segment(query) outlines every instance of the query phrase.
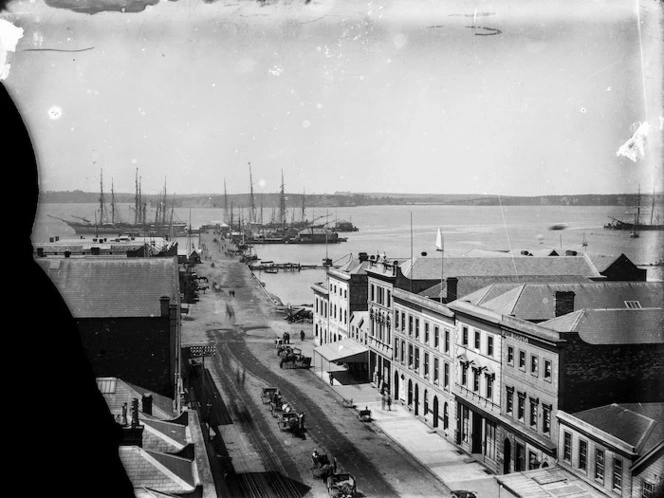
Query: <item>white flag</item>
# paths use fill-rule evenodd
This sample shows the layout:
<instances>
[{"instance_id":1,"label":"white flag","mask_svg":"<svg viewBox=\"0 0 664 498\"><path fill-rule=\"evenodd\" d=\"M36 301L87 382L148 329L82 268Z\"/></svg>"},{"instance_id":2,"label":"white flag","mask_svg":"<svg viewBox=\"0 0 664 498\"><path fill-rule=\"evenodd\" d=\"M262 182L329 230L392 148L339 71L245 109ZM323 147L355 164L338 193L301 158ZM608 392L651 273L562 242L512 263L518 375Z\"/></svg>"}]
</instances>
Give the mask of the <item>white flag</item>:
<instances>
[{"instance_id":1,"label":"white flag","mask_svg":"<svg viewBox=\"0 0 664 498\"><path fill-rule=\"evenodd\" d=\"M443 239L442 234L440 228L438 228L435 245L437 251L443 251Z\"/></svg>"}]
</instances>

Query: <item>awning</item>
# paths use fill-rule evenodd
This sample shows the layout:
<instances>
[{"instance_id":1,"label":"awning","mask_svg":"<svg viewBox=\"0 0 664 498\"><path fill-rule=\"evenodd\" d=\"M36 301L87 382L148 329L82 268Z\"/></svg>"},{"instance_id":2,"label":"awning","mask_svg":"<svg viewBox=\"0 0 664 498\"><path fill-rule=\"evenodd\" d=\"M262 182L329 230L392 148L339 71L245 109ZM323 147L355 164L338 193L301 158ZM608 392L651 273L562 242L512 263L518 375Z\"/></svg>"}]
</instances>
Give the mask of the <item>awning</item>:
<instances>
[{"instance_id":1,"label":"awning","mask_svg":"<svg viewBox=\"0 0 664 498\"><path fill-rule=\"evenodd\" d=\"M367 358L368 348L351 339L344 339L344 340L319 346L314 348L314 352L318 354L330 362L342 362L346 363L365 362Z\"/></svg>"}]
</instances>

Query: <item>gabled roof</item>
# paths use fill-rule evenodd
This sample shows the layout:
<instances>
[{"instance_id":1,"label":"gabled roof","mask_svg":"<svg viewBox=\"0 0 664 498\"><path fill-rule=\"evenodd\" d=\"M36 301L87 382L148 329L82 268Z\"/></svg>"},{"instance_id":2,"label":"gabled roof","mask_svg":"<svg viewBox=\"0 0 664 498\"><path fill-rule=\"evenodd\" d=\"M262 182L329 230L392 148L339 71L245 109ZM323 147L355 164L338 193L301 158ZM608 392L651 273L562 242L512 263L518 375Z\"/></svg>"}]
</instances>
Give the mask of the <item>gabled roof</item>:
<instances>
[{"instance_id":1,"label":"gabled roof","mask_svg":"<svg viewBox=\"0 0 664 498\"><path fill-rule=\"evenodd\" d=\"M602 431L615 437L635 448L636 453L641 454L645 453L655 446L664 442L664 403L625 403L617 404L612 404L579 412L572 414L577 418L597 428Z\"/></svg>"},{"instance_id":2,"label":"gabled roof","mask_svg":"<svg viewBox=\"0 0 664 498\"><path fill-rule=\"evenodd\" d=\"M614 309L580 310L538 324L543 327L560 332L576 332L586 342L592 344L664 344L664 308L651 308L649 309Z\"/></svg>"},{"instance_id":3,"label":"gabled roof","mask_svg":"<svg viewBox=\"0 0 664 498\"><path fill-rule=\"evenodd\" d=\"M350 275L355 274L366 274L366 270L371 267L371 262L367 260L361 262L359 258L354 258L335 268L337 271L345 273Z\"/></svg>"},{"instance_id":4,"label":"gabled roof","mask_svg":"<svg viewBox=\"0 0 664 498\"><path fill-rule=\"evenodd\" d=\"M496 257L460 257L444 258L442 265L442 273L444 277L481 276L507 276L534 275L545 276L564 276L571 275L597 278L601 276L588 259L581 256L539 257L535 256L517 256L509 257L500 256ZM441 258L418 257L401 264L400 269L403 275L409 279L418 280L436 279L441 277Z\"/></svg>"},{"instance_id":5,"label":"gabled roof","mask_svg":"<svg viewBox=\"0 0 664 498\"><path fill-rule=\"evenodd\" d=\"M188 443L186 426L173 421L159 420L152 418L143 417L139 420L144 427L143 436L143 446L144 448L163 453L176 453L182 450Z\"/></svg>"},{"instance_id":6,"label":"gabled roof","mask_svg":"<svg viewBox=\"0 0 664 498\"><path fill-rule=\"evenodd\" d=\"M194 472L192 468L194 462L177 456L164 454L143 449L137 446L120 446L119 455L128 476L134 488L146 488L165 493L181 494L194 492L195 487Z\"/></svg>"},{"instance_id":7,"label":"gabled roof","mask_svg":"<svg viewBox=\"0 0 664 498\"><path fill-rule=\"evenodd\" d=\"M111 258L94 257L55 259L40 259L36 260L58 289L75 318L130 317L142 317L161 316L160 296L169 296L171 304L179 303L179 290L178 267L176 258L132 258L110 259Z\"/></svg>"},{"instance_id":8,"label":"gabled roof","mask_svg":"<svg viewBox=\"0 0 664 498\"><path fill-rule=\"evenodd\" d=\"M586 282L584 283L525 283L511 289L505 288L505 292L490 300L484 299L482 303L483 307L508 315L531 321L549 320L555 317L556 302L555 297L557 292L574 292L574 309L600 309L627 308L629 303L638 303L638 307L645 308L659 307L664 301L664 282Z\"/></svg>"}]
</instances>

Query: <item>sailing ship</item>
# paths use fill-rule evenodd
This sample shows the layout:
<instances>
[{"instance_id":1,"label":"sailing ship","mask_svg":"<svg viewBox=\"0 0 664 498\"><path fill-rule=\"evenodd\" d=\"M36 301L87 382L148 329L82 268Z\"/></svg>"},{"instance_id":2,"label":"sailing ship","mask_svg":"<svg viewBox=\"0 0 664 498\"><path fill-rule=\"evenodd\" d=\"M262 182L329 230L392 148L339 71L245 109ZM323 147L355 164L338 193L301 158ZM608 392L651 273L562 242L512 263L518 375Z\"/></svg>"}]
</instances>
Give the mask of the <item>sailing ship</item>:
<instances>
[{"instance_id":1,"label":"sailing ship","mask_svg":"<svg viewBox=\"0 0 664 498\"><path fill-rule=\"evenodd\" d=\"M119 235L158 237L169 239L187 236L190 227L184 222L173 222L173 216L174 202L168 203L166 188L166 184L164 184L163 192L159 194L154 221L148 221L147 214L147 202L143 199L142 190L137 169L136 174L136 189L133 210L135 214L134 223L116 220L116 215L114 191L111 191L111 212L109 217L104 196L103 177L103 170L100 177L99 219L95 211L95 221L91 222L85 218L75 217L82 221L74 221L56 217L51 215L50 216L65 223L74 230L77 235L91 234L121 236Z\"/></svg>"},{"instance_id":2,"label":"sailing ship","mask_svg":"<svg viewBox=\"0 0 664 498\"><path fill-rule=\"evenodd\" d=\"M636 208L633 221L626 221L611 217L609 217L612 221L604 225L604 229L630 231L630 237L635 238L639 237L639 231L660 230L664 230L664 223L660 223L659 216L655 216L655 195L653 191L650 218L650 222L648 223L642 221L641 216L641 194L639 189L637 193L637 197Z\"/></svg>"}]
</instances>

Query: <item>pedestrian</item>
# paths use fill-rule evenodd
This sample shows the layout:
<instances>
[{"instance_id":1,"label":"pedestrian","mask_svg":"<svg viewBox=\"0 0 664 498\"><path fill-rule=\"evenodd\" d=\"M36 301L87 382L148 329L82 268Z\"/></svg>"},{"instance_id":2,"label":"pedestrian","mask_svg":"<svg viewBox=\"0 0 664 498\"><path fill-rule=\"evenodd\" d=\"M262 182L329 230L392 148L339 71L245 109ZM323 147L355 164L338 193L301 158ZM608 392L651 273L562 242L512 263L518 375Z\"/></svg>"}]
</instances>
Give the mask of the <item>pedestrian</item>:
<instances>
[{"instance_id":1,"label":"pedestrian","mask_svg":"<svg viewBox=\"0 0 664 498\"><path fill-rule=\"evenodd\" d=\"M391 411L391 404L392 402L391 397L388 393L387 395L387 401L388 411Z\"/></svg>"},{"instance_id":2,"label":"pedestrian","mask_svg":"<svg viewBox=\"0 0 664 498\"><path fill-rule=\"evenodd\" d=\"M329 380L330 386L333 386L334 384L334 375L331 371L329 374Z\"/></svg>"},{"instance_id":3,"label":"pedestrian","mask_svg":"<svg viewBox=\"0 0 664 498\"><path fill-rule=\"evenodd\" d=\"M303 412L298 415L299 421L299 429L303 431L304 427L305 413Z\"/></svg>"},{"instance_id":4,"label":"pedestrian","mask_svg":"<svg viewBox=\"0 0 664 498\"><path fill-rule=\"evenodd\" d=\"M285 359L281 358L280 363L279 365L282 370L283 368L284 360Z\"/></svg>"},{"instance_id":5,"label":"pedestrian","mask_svg":"<svg viewBox=\"0 0 664 498\"><path fill-rule=\"evenodd\" d=\"M305 333L303 329L300 333L301 341L304 341L305 337Z\"/></svg>"},{"instance_id":6,"label":"pedestrian","mask_svg":"<svg viewBox=\"0 0 664 498\"><path fill-rule=\"evenodd\" d=\"M384 410L385 410L386 398L384 392L381 396L381 409Z\"/></svg>"}]
</instances>

